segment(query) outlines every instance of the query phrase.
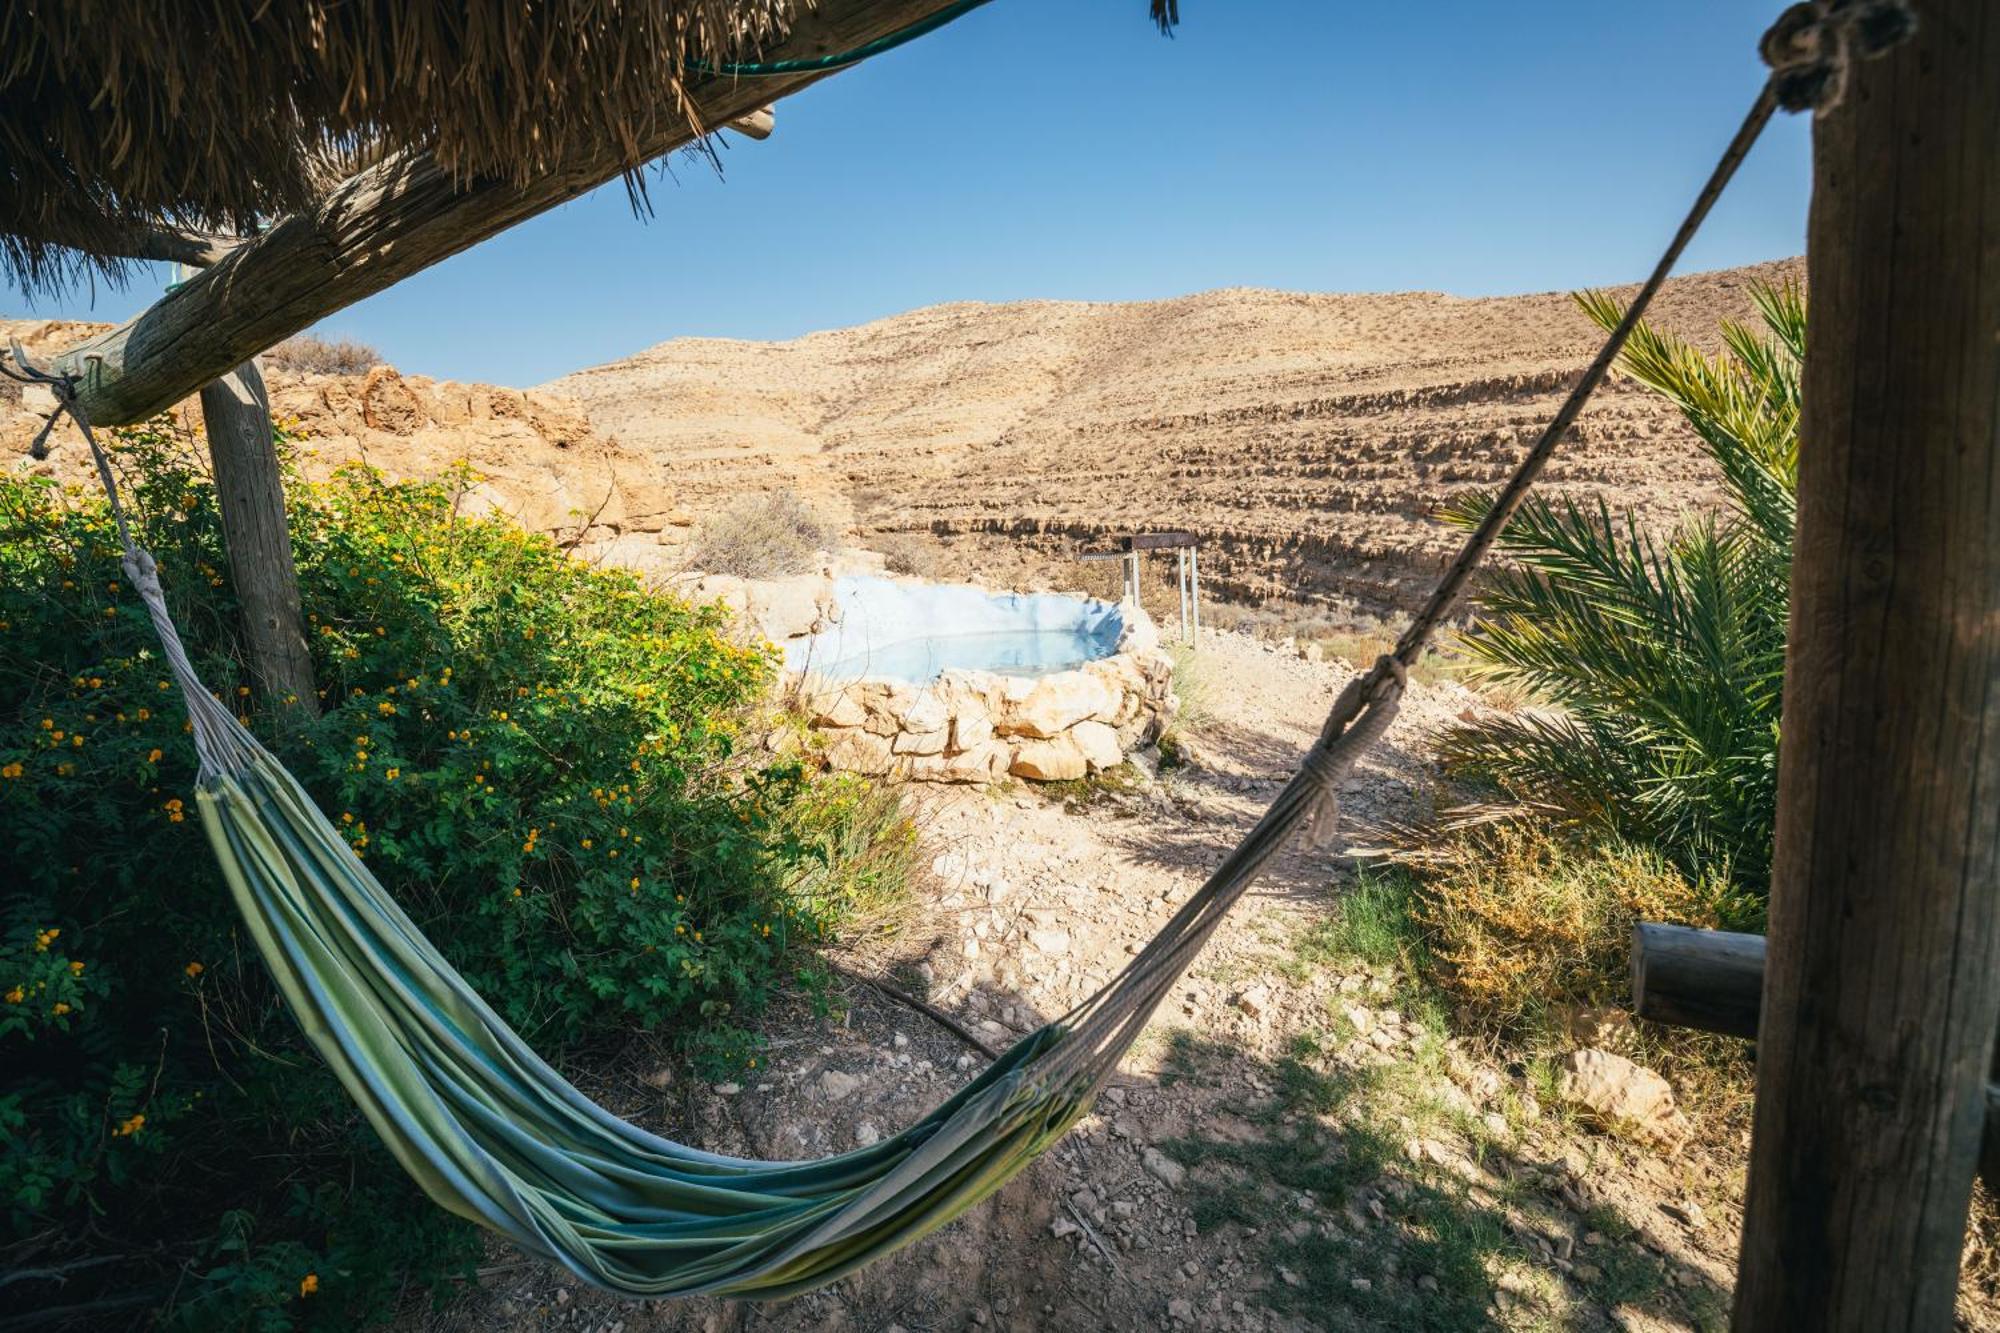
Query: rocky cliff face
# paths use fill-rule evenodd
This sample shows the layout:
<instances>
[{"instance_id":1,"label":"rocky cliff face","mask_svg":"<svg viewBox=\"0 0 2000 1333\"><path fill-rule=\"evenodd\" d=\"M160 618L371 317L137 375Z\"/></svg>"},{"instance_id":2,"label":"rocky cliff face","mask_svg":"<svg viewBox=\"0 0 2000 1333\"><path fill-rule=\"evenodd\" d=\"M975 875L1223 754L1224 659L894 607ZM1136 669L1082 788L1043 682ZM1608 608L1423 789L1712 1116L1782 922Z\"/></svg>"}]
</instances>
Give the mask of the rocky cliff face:
<instances>
[{"instance_id":1,"label":"rocky cliff face","mask_svg":"<svg viewBox=\"0 0 2000 1333\"><path fill-rule=\"evenodd\" d=\"M598 556L654 573L673 571L694 518L740 492L796 487L912 568L1010 586L1093 588L1112 567L1076 564L1074 554L1124 530L1188 529L1201 539L1206 593L1246 604L1276 599L1373 614L1407 607L1443 561L1452 537L1431 515L1444 499L1498 484L1593 353L1600 336L1564 293L1471 300L1431 293L1323 295L1240 289L1147 303L951 304L778 344L682 338L528 391L435 381L379 367L364 377L270 374L274 409L310 432L309 473L361 458L394 475L431 475L463 457L488 477L477 498ZM1654 395L1616 380L1601 392L1551 466L1542 491L1630 507L1655 531L1717 500L1717 479L1675 413ZM1752 283L1802 279L1801 260L1675 279L1655 307L1659 321L1712 347L1722 318L1753 319ZM48 351L84 336L91 326L0 322L0 331ZM24 448L36 417L0 388L0 445ZM82 479L81 449L68 444L49 467ZM1171 575L1149 575L1171 610Z\"/></svg>"},{"instance_id":2,"label":"rocky cliff face","mask_svg":"<svg viewBox=\"0 0 2000 1333\"><path fill-rule=\"evenodd\" d=\"M274 415L302 433L299 463L308 476L323 477L347 463L367 463L394 478L434 477L462 461L483 478L470 497L471 508L503 511L524 526L572 542L586 555L615 557L644 570L671 568L692 521L676 500L681 489L669 483L672 460L623 450L596 432L576 401L556 393L434 380L378 365L362 376L265 371ZM0 445L11 465L94 486L86 451L67 426L52 437L53 455L43 463L30 462L25 451L51 401L43 391L0 380ZM54 321L0 321L0 338L19 338L31 353L51 353L99 331L105 326ZM198 439L201 425L198 403L190 399L168 414L172 425Z\"/></svg>"},{"instance_id":3,"label":"rocky cliff face","mask_svg":"<svg viewBox=\"0 0 2000 1333\"><path fill-rule=\"evenodd\" d=\"M952 304L780 344L680 339L548 385L579 400L595 426L626 448L675 460L690 509L737 490L792 484L849 507L866 540L922 543L941 571L1016 583L1074 584L1087 577L1074 552L1133 529L1189 529L1202 539L1208 592L1248 603L1277 598L1382 612L1406 605L1443 560L1452 536L1430 516L1451 495L1496 486L1572 385L1601 337L1565 294L1470 300L1429 293L1354 296L1225 290L1155 303ZM1716 478L1675 413L1653 394L1616 381L1600 393L1549 471L1543 493L1606 498L1657 530L1716 500ZM1751 284L1802 278L1799 260L1675 279L1655 306L1659 322L1713 346L1721 318L1754 319Z\"/></svg>"}]
</instances>

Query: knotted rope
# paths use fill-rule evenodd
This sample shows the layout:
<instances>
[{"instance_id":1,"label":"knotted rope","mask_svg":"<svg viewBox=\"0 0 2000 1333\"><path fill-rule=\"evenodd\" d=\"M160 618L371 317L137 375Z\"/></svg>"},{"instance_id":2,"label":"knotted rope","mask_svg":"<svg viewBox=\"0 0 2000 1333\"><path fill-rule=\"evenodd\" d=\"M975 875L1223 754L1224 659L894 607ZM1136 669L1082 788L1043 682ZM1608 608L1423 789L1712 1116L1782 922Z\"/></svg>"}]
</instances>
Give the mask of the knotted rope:
<instances>
[{"instance_id":1,"label":"knotted rope","mask_svg":"<svg viewBox=\"0 0 2000 1333\"><path fill-rule=\"evenodd\" d=\"M1802 0L1783 12L1760 41L1760 55L1773 72L1770 83L1779 106L1790 113L1812 109L1817 118L1827 115L1844 101L1852 63L1884 54L1914 33L1917 18L1905 0Z\"/></svg>"}]
</instances>

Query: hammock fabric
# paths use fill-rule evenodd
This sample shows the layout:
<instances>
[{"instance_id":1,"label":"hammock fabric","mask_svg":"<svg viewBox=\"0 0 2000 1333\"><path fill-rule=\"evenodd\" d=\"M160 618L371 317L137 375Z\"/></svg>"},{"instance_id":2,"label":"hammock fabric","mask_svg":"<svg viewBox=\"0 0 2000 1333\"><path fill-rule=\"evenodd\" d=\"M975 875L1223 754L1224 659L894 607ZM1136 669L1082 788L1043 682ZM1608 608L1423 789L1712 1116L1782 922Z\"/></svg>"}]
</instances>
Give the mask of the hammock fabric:
<instances>
[{"instance_id":1,"label":"hammock fabric","mask_svg":"<svg viewBox=\"0 0 2000 1333\"><path fill-rule=\"evenodd\" d=\"M152 555L133 544L108 462L76 403L73 380L35 371L16 342L11 377L50 384L58 400L35 450L66 411L89 444L124 546L124 570L144 601L187 705L201 764L197 804L208 836L248 928L311 1041L404 1167L437 1203L606 1288L642 1298L701 1292L780 1298L827 1282L942 1226L1011 1179L1080 1117L1163 998L1269 859L1303 826L1324 842L1337 824L1337 795L1359 758L1389 728L1413 663L1616 357L1688 242L1776 109L1827 108L1838 100L1849 56L1880 54L1909 30L1902 4L1820 0L1792 8L1764 43L1773 73L1647 282L1391 653L1342 691L1299 770L1251 832L1136 959L1089 1001L1013 1046L973 1082L916 1124L875 1146L813 1162L760 1162L703 1153L633 1127L595 1105L537 1056L466 984L384 889L295 780L200 683L168 615Z\"/></svg>"}]
</instances>

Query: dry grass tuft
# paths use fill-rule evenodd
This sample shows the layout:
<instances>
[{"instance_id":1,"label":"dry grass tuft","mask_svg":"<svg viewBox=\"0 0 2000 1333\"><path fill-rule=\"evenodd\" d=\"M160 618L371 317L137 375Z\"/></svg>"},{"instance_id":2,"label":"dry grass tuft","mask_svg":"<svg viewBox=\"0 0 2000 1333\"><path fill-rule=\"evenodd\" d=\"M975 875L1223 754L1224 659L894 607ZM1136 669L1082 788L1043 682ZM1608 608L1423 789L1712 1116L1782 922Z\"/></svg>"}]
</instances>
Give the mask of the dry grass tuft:
<instances>
[{"instance_id":1,"label":"dry grass tuft","mask_svg":"<svg viewBox=\"0 0 2000 1333\"><path fill-rule=\"evenodd\" d=\"M311 334L299 334L280 343L264 354L264 360L271 366L291 372L348 375L363 374L376 365L386 364L386 359L373 346L346 339L330 341Z\"/></svg>"},{"instance_id":2,"label":"dry grass tuft","mask_svg":"<svg viewBox=\"0 0 2000 1333\"><path fill-rule=\"evenodd\" d=\"M835 523L789 488L741 496L704 519L697 531L688 556L690 567L706 572L749 578L769 578L805 572L817 552L833 546L841 534Z\"/></svg>"},{"instance_id":3,"label":"dry grass tuft","mask_svg":"<svg viewBox=\"0 0 2000 1333\"><path fill-rule=\"evenodd\" d=\"M1437 983L1464 1007L1498 1028L1519 1030L1535 1026L1554 1006L1628 1004L1630 933L1640 920L1713 927L1717 920L1708 896L1658 857L1621 847L1575 844L1532 826L1494 825L1449 837L1419 871L1412 917L1425 936Z\"/></svg>"}]
</instances>

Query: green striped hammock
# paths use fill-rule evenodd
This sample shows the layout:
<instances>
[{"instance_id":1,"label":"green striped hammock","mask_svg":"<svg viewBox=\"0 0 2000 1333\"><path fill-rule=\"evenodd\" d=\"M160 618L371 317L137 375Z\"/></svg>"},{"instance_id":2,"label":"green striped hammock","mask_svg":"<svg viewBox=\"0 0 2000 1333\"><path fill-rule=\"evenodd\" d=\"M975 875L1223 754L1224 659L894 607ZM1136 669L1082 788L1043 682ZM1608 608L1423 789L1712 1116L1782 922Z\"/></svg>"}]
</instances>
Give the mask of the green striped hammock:
<instances>
[{"instance_id":1,"label":"green striped hammock","mask_svg":"<svg viewBox=\"0 0 2000 1333\"><path fill-rule=\"evenodd\" d=\"M151 554L127 542L126 571L146 604L188 708L201 766L197 799L203 825L248 929L309 1038L404 1168L436 1202L597 1285L639 1298L704 1293L773 1298L820 1286L945 1224L1010 1180L1079 1118L1158 1004L1268 858L1302 822L1331 828L1333 796L1357 755L1387 728L1401 690L1400 669L1375 688L1358 676L1334 710L1354 725L1332 727L1257 827L1145 949L1091 1000L1015 1044L973 1081L918 1122L876 1145L815 1161L762 1163L689 1149L620 1120L589 1100L529 1048L450 966L279 762L199 682L169 618Z\"/></svg>"}]
</instances>

